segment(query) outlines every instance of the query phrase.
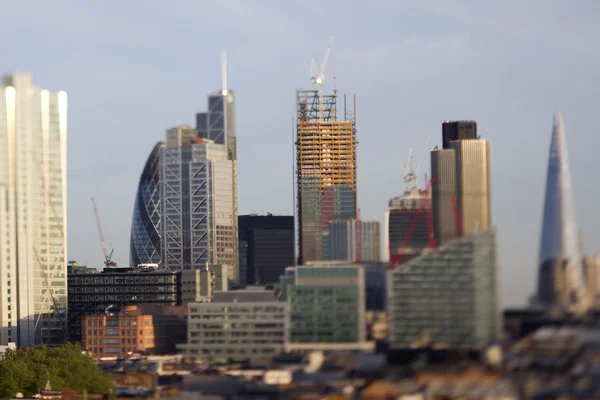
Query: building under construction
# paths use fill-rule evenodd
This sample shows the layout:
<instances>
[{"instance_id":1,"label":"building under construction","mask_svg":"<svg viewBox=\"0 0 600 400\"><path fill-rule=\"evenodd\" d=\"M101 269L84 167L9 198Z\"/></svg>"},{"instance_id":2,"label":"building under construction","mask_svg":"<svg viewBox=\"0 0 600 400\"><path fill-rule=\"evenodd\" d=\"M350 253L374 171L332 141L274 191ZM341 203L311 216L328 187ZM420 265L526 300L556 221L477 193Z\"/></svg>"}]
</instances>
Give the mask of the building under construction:
<instances>
[{"instance_id":1,"label":"building under construction","mask_svg":"<svg viewBox=\"0 0 600 400\"><path fill-rule=\"evenodd\" d=\"M337 92L324 96L321 90L298 90L296 105L297 130L296 135L296 164L299 255L299 263L327 259L328 243L328 224L330 220L351 219L356 218L356 139L355 106L348 112L344 98L343 120L337 121Z\"/></svg>"}]
</instances>

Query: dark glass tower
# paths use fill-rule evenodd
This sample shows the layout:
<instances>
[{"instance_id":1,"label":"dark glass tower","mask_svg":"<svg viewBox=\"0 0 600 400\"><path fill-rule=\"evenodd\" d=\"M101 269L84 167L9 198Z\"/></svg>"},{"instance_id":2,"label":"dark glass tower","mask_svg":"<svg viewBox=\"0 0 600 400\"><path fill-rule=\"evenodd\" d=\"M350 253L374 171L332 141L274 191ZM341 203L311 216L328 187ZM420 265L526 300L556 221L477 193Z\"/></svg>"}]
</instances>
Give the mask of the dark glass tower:
<instances>
[{"instance_id":1,"label":"dark glass tower","mask_svg":"<svg viewBox=\"0 0 600 400\"><path fill-rule=\"evenodd\" d=\"M159 142L152 151L146 163L140 178L138 189L135 201L131 228L130 247L130 262L131 266L147 263L161 264L160 213L160 196L159 173L159 155L160 149L164 146L164 142Z\"/></svg>"},{"instance_id":2,"label":"dark glass tower","mask_svg":"<svg viewBox=\"0 0 600 400\"><path fill-rule=\"evenodd\" d=\"M453 141L468 139L477 139L477 123L474 121L445 121L442 126L443 134L443 149L450 149L450 142Z\"/></svg>"}]
</instances>

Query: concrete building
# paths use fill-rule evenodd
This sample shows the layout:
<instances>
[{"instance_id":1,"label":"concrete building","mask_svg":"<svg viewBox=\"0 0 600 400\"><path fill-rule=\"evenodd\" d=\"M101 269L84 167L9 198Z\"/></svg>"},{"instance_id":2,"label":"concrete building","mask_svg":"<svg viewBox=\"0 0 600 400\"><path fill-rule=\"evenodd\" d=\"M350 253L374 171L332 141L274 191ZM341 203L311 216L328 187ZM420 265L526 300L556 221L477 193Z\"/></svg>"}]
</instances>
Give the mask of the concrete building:
<instances>
[{"instance_id":1,"label":"concrete building","mask_svg":"<svg viewBox=\"0 0 600 400\"><path fill-rule=\"evenodd\" d=\"M584 266L587 290L587 292L589 299L589 304L596 310L600 309L600 298L599 294L600 288L600 255L595 255L591 256L584 257Z\"/></svg>"},{"instance_id":2,"label":"concrete building","mask_svg":"<svg viewBox=\"0 0 600 400\"><path fill-rule=\"evenodd\" d=\"M161 264L160 207L160 184L159 179L160 173L159 162L160 150L164 145L163 141L156 144L147 160L139 180L138 188L134 205L131 228L130 245L130 265L134 267L145 263Z\"/></svg>"},{"instance_id":3,"label":"concrete building","mask_svg":"<svg viewBox=\"0 0 600 400\"><path fill-rule=\"evenodd\" d=\"M31 76L23 73L15 73L4 77L0 87L0 296L0 346L15 341L20 348L42 343L50 345L64 343L67 326L67 239L66 235L67 217L67 95L64 91L53 92L33 86Z\"/></svg>"},{"instance_id":4,"label":"concrete building","mask_svg":"<svg viewBox=\"0 0 600 400\"><path fill-rule=\"evenodd\" d=\"M186 321L187 308L178 306L163 306L159 307L130 305L123 308L119 313L96 316L87 316L83 318L83 335L82 346L96 358L105 357L124 357L133 353L154 354L172 354L176 352L175 344L184 342L186 337Z\"/></svg>"},{"instance_id":5,"label":"concrete building","mask_svg":"<svg viewBox=\"0 0 600 400\"><path fill-rule=\"evenodd\" d=\"M171 270L181 270L202 269L207 263L227 266L229 281L238 282L237 202L234 177L235 173L235 162L228 158L226 145L216 143L208 139L196 138L196 131L186 126L182 125L167 131L167 141L160 153L160 173L162 261L164 267Z\"/></svg>"},{"instance_id":6,"label":"concrete building","mask_svg":"<svg viewBox=\"0 0 600 400\"><path fill-rule=\"evenodd\" d=\"M257 358L269 358L283 352L286 339L286 324L287 304L277 302L272 291L258 290L242 290L227 292L216 292L212 303L190 303L188 318L188 343L177 346L188 357L216 360L243 360Z\"/></svg>"},{"instance_id":7,"label":"concrete building","mask_svg":"<svg viewBox=\"0 0 600 400\"><path fill-rule=\"evenodd\" d=\"M373 345L366 341L366 325L365 274L362 266L343 262L316 262L296 267L294 284L287 287L287 301L289 305L289 341L286 346L287 351L331 350L371 350Z\"/></svg>"},{"instance_id":8,"label":"concrete building","mask_svg":"<svg viewBox=\"0 0 600 400\"><path fill-rule=\"evenodd\" d=\"M360 221L360 230L359 223L355 218L351 220L330 220L328 229L329 233L328 243L329 247L328 256L329 260L336 260L353 261L357 260L358 254L358 239L360 234L360 244L361 250L360 259L366 261L375 262L380 260L381 247L380 236L380 225L379 221Z\"/></svg>"},{"instance_id":9,"label":"concrete building","mask_svg":"<svg viewBox=\"0 0 600 400\"><path fill-rule=\"evenodd\" d=\"M585 278L579 233L576 216L574 199L563 117L561 113L556 113L554 120L550 146L540 246L537 296L535 300L540 305L577 313L584 312L589 305L587 301Z\"/></svg>"},{"instance_id":10,"label":"concrete building","mask_svg":"<svg viewBox=\"0 0 600 400\"><path fill-rule=\"evenodd\" d=\"M107 310L120 308L124 305L147 305L174 306L178 304L179 283L177 273L173 271L161 270L150 272L141 272L136 268L107 268L101 273L93 273L89 272L69 274L68 279L68 292L69 320L68 340L74 343L81 341L83 333L82 320L84 316L93 316L104 315Z\"/></svg>"},{"instance_id":11,"label":"concrete building","mask_svg":"<svg viewBox=\"0 0 600 400\"><path fill-rule=\"evenodd\" d=\"M436 149L431 152L432 194L431 199L433 219L434 236L440 245L454 239L458 236L458 224L455 206L457 206L456 199L457 190L456 183L456 162L455 151L452 149Z\"/></svg>"},{"instance_id":12,"label":"concrete building","mask_svg":"<svg viewBox=\"0 0 600 400\"><path fill-rule=\"evenodd\" d=\"M180 271L178 274L180 281L180 295L178 304L186 306L190 303L199 302L207 302L212 301L214 293L218 291L223 292L228 290L227 268L220 265L209 265L202 269Z\"/></svg>"},{"instance_id":13,"label":"concrete building","mask_svg":"<svg viewBox=\"0 0 600 400\"><path fill-rule=\"evenodd\" d=\"M387 286L387 308L390 348L397 350L429 345L454 348L459 347L479 347L500 339L501 326L499 309L496 249L496 234L494 228L484 232L468 235L448 242L405 263L398 268L388 271Z\"/></svg>"},{"instance_id":14,"label":"concrete building","mask_svg":"<svg viewBox=\"0 0 600 400\"><path fill-rule=\"evenodd\" d=\"M328 226L330 220L356 218L356 130L354 112L350 110L343 120L337 121L337 92L330 95L324 95L316 90L298 90L296 105L297 134L296 141L296 175L299 251L299 264L311 261L328 259Z\"/></svg>"},{"instance_id":15,"label":"concrete building","mask_svg":"<svg viewBox=\"0 0 600 400\"><path fill-rule=\"evenodd\" d=\"M283 274L286 267L295 264L294 216L257 215L238 216L239 262L240 284L273 284L278 282L279 276Z\"/></svg>"}]
</instances>

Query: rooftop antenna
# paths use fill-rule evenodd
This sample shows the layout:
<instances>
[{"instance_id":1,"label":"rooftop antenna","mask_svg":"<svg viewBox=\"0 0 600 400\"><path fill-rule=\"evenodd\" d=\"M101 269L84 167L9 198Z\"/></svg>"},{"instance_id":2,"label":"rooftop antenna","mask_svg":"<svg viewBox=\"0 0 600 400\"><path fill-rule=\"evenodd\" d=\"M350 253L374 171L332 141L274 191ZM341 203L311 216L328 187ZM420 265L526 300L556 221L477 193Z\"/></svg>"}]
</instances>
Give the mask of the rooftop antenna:
<instances>
[{"instance_id":1,"label":"rooftop antenna","mask_svg":"<svg viewBox=\"0 0 600 400\"><path fill-rule=\"evenodd\" d=\"M227 89L227 75L226 54L226 50L224 49L222 50L221 59L221 64L222 84L222 90L221 92L223 96L226 96L228 92Z\"/></svg>"},{"instance_id":2,"label":"rooftop antenna","mask_svg":"<svg viewBox=\"0 0 600 400\"><path fill-rule=\"evenodd\" d=\"M321 65L320 70L317 66L314 57L311 61L310 78L313 84L314 85L318 86L319 107L320 115L320 121L324 120L323 90L323 88L325 81L325 69L331 50L333 42L335 38L332 36L329 41L328 47L325 51L323 61Z\"/></svg>"}]
</instances>

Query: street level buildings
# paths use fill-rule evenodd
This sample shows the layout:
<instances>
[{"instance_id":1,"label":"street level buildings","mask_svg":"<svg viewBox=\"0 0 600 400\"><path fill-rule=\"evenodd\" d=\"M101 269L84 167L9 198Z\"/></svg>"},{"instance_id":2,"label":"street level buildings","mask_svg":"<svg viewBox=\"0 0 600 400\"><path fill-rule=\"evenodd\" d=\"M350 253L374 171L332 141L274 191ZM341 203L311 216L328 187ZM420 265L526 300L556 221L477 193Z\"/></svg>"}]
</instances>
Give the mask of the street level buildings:
<instances>
[{"instance_id":1,"label":"street level buildings","mask_svg":"<svg viewBox=\"0 0 600 400\"><path fill-rule=\"evenodd\" d=\"M200 269L209 264L219 264L227 267L229 281L238 282L237 203L235 185L235 161L228 158L228 149L226 145L198 137L196 130L184 125L167 130L167 141L160 153L161 217L162 260L164 267L171 270L183 270Z\"/></svg>"},{"instance_id":2,"label":"street level buildings","mask_svg":"<svg viewBox=\"0 0 600 400\"><path fill-rule=\"evenodd\" d=\"M238 216L239 262L240 284L273 284L278 282L279 276L283 274L287 266L295 265L294 216L253 215Z\"/></svg>"},{"instance_id":3,"label":"street level buildings","mask_svg":"<svg viewBox=\"0 0 600 400\"><path fill-rule=\"evenodd\" d=\"M137 266L141 264L161 264L160 207L160 185L159 178L160 174L159 163L160 149L165 146L163 142L159 142L153 149L145 165L141 175L135 200L131 227L130 248L130 266Z\"/></svg>"},{"instance_id":4,"label":"street level buildings","mask_svg":"<svg viewBox=\"0 0 600 400\"><path fill-rule=\"evenodd\" d=\"M186 338L187 308L178 306L163 306L159 307L130 305L125 307L117 313L110 313L98 316L87 316L83 318L83 335L82 346L94 357L125 357L134 353L140 354L172 354L176 352L175 344L184 342Z\"/></svg>"},{"instance_id":5,"label":"street level buildings","mask_svg":"<svg viewBox=\"0 0 600 400\"><path fill-rule=\"evenodd\" d=\"M296 177L299 253L299 265L311 261L328 259L328 229L330 220L356 218L356 131L354 111L349 112L338 120L337 111L337 92L330 95L323 95L316 90L298 90L297 94L296 111L297 128L296 137Z\"/></svg>"},{"instance_id":6,"label":"street level buildings","mask_svg":"<svg viewBox=\"0 0 600 400\"><path fill-rule=\"evenodd\" d=\"M430 345L445 348L463 347L467 348L484 346L500 338L501 327L499 309L496 246L496 234L494 228L484 232L474 233L448 242L411 260L388 272L387 285L387 311L389 323L389 336L390 348L397 350Z\"/></svg>"},{"instance_id":7,"label":"street level buildings","mask_svg":"<svg viewBox=\"0 0 600 400\"><path fill-rule=\"evenodd\" d=\"M212 303L190 303L188 318L188 343L177 346L187 357L217 360L244 360L256 358L269 358L283 352L286 339L286 325L287 303L277 302L272 291L250 289L227 292L216 292Z\"/></svg>"},{"instance_id":8,"label":"street level buildings","mask_svg":"<svg viewBox=\"0 0 600 400\"><path fill-rule=\"evenodd\" d=\"M15 342L20 348L37 344L59 344L65 341L67 325L67 239L66 235L67 217L67 94L63 91L53 92L34 86L30 75L23 73L15 73L4 77L0 85L0 296L0 345Z\"/></svg>"}]
</instances>

